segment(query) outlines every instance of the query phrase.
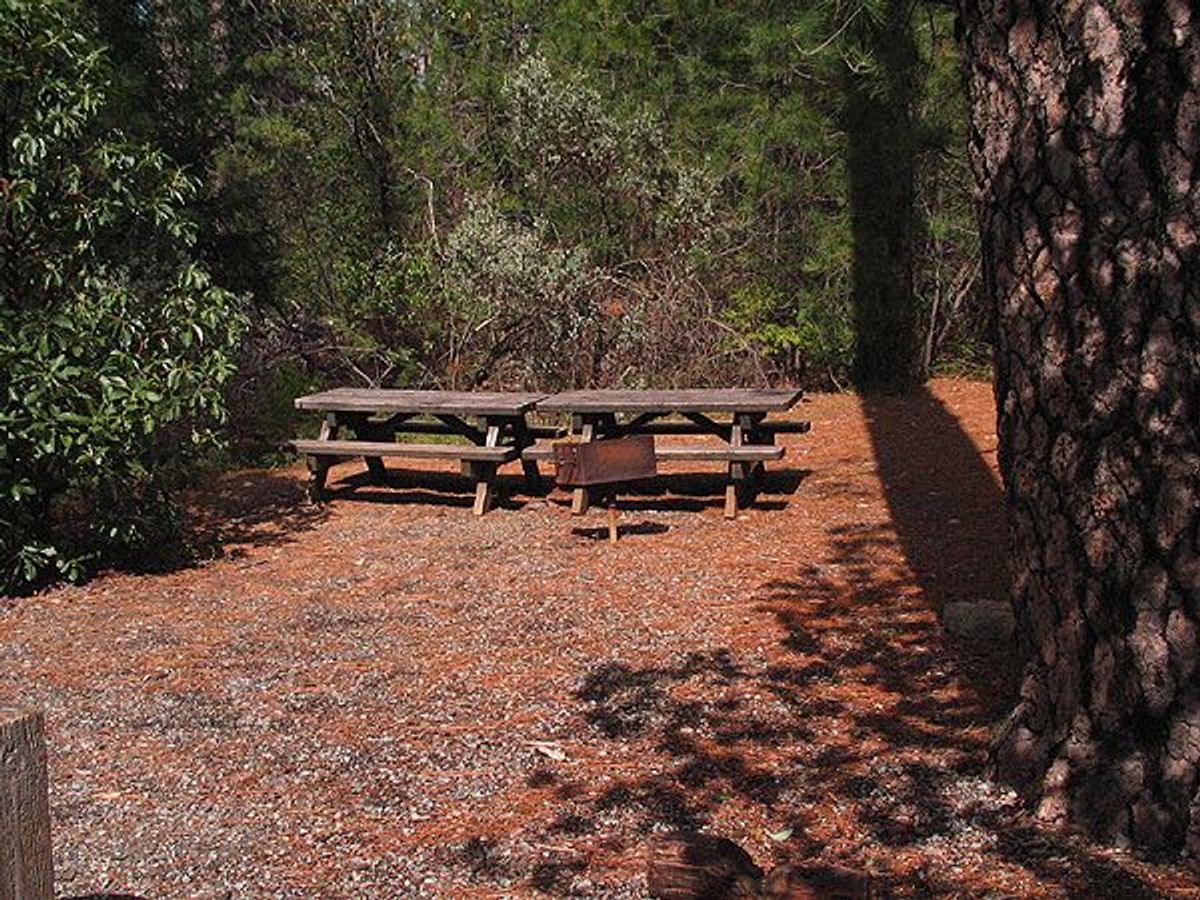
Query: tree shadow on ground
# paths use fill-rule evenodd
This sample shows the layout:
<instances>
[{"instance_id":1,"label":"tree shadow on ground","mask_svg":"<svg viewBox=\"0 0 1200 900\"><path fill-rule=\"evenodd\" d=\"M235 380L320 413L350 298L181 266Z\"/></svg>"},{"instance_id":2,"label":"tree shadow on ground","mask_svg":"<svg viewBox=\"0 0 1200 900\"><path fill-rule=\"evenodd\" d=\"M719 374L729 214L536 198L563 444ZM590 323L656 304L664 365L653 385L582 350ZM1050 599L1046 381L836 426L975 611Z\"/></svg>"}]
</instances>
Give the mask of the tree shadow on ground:
<instances>
[{"instance_id":1,"label":"tree shadow on ground","mask_svg":"<svg viewBox=\"0 0 1200 900\"><path fill-rule=\"evenodd\" d=\"M911 396L863 401L891 521L836 524L826 529L833 553L759 587L747 604L747 628L780 635L765 653L730 646L647 665L607 659L591 667L575 695L588 736L603 747L615 775L572 781L569 767L541 766L537 783L555 792L556 819L537 838L547 843L621 836L624 853L640 855L649 833L662 829L707 829L715 823L757 821L782 830L776 843L759 843L755 854L773 853L776 861L835 863L871 870L885 894L963 896L1019 891L1030 884L1070 896L1164 897L1133 865L1076 837L1043 831L1029 818L1016 797L986 776L990 729L1012 706L1019 665L1013 647L977 647L946 640L935 611L949 599L996 599L1006 595L999 486L952 415L928 391ZM561 880L542 879L539 889L564 894Z\"/></svg>"},{"instance_id":2,"label":"tree shadow on ground","mask_svg":"<svg viewBox=\"0 0 1200 900\"><path fill-rule=\"evenodd\" d=\"M333 502L347 501L400 506L414 505L470 509L474 503L475 482L467 476L455 472L419 469L413 470L389 467L383 481L379 483L365 470L348 472L330 480L326 486L326 500ZM532 498L544 497L548 491L544 488L532 490L522 475L509 473L497 476L493 497L493 508L520 509Z\"/></svg>"},{"instance_id":3,"label":"tree shadow on ground","mask_svg":"<svg viewBox=\"0 0 1200 900\"><path fill-rule=\"evenodd\" d=\"M924 385L905 395L867 395L861 400L879 477L888 507L891 528L926 603L938 614L950 602L1007 601L1010 596L1004 499L998 477L952 411ZM972 684L989 717L998 718L1015 706L1023 661L1016 640L987 643L963 641L944 634L943 643L954 656L961 674ZM845 555L853 555L853 537L845 536Z\"/></svg>"},{"instance_id":4,"label":"tree shadow on ground","mask_svg":"<svg viewBox=\"0 0 1200 900\"><path fill-rule=\"evenodd\" d=\"M861 399L876 464L896 538L927 599L939 605L954 600L1007 600L1006 528L1003 496L997 477L951 411L924 386L902 396L868 395Z\"/></svg>"},{"instance_id":5,"label":"tree shadow on ground","mask_svg":"<svg viewBox=\"0 0 1200 900\"><path fill-rule=\"evenodd\" d=\"M621 508L641 512L696 512L709 508L723 508L726 477L723 472L692 473L661 473L654 478L637 481L621 486L618 496ZM779 469L767 471L753 497L749 499L748 506L753 509L778 511L786 507L788 497L796 493L805 478L811 475L811 469ZM569 495L563 494L554 500L561 505L570 505Z\"/></svg>"},{"instance_id":6,"label":"tree shadow on ground","mask_svg":"<svg viewBox=\"0 0 1200 900\"><path fill-rule=\"evenodd\" d=\"M453 472L389 467L383 483L375 483L365 470L332 472L326 490L327 500L376 503L390 505L415 505L470 508L474 501L474 482L467 477ZM724 506L725 474L717 472L663 473L654 478L621 485L618 502L623 509L640 512L671 511L692 512ZM495 506L502 508L521 509L532 499L547 499L560 506L569 506L571 501L568 491L555 490L552 475L542 478L539 486L533 489L520 473L503 472L497 477ZM786 497L795 494L811 469L780 469L767 471L749 505L758 510L780 510L786 507Z\"/></svg>"},{"instance_id":7,"label":"tree shadow on ground","mask_svg":"<svg viewBox=\"0 0 1200 900\"><path fill-rule=\"evenodd\" d=\"M668 532L670 528L666 524L644 521L633 523L621 521L618 525L618 537L628 537L661 534ZM607 525L598 527L584 526L572 528L571 534L594 541L601 541L610 539Z\"/></svg>"},{"instance_id":8,"label":"tree shadow on ground","mask_svg":"<svg viewBox=\"0 0 1200 900\"><path fill-rule=\"evenodd\" d=\"M201 488L189 492L187 499L188 522L192 541L202 556L227 555L235 558L246 554L248 549L285 545L300 539L303 534L315 528L328 517L328 510L322 506L307 503L304 483L292 471L255 469L219 474L206 481Z\"/></svg>"}]
</instances>

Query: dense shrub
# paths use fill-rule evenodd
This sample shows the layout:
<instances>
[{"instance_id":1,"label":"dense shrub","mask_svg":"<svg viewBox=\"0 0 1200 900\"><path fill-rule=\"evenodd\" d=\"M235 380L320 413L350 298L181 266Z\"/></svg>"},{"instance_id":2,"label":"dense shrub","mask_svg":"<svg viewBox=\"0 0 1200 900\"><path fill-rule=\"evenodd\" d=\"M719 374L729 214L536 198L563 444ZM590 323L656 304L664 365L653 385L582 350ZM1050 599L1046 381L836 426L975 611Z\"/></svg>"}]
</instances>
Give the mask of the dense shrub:
<instances>
[{"instance_id":1,"label":"dense shrub","mask_svg":"<svg viewBox=\"0 0 1200 900\"><path fill-rule=\"evenodd\" d=\"M0 9L0 133L9 139L0 151L0 417L0 590L23 590L48 577L76 577L95 565L137 557L168 546L174 515L169 492L184 463L214 438L211 426L223 418L222 384L228 379L242 322L234 296L216 286L192 258L193 228L182 211L195 186L164 154L104 126L106 59L75 5L65 0L3 0Z\"/></svg>"}]
</instances>

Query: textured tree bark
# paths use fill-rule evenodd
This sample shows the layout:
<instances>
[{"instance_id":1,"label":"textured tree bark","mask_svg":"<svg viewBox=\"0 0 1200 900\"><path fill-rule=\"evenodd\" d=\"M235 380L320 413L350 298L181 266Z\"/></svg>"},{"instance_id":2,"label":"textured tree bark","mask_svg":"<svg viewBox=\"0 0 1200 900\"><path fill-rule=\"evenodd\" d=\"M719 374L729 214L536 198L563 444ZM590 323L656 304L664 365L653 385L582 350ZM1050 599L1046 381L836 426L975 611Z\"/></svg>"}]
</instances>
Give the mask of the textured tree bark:
<instances>
[{"instance_id":1,"label":"textured tree bark","mask_svg":"<svg viewBox=\"0 0 1200 900\"><path fill-rule=\"evenodd\" d=\"M53 900L53 885L45 746L41 713L0 705L0 900Z\"/></svg>"},{"instance_id":2,"label":"textured tree bark","mask_svg":"<svg viewBox=\"0 0 1200 900\"><path fill-rule=\"evenodd\" d=\"M911 20L915 7L913 0L888 0L878 22L865 17L861 41L879 67L873 73L847 72L844 123L847 135L847 161L850 185L850 214L853 239L852 273L856 342L853 376L856 384L863 389L904 389L920 381L920 353L917 309L914 293L914 250L917 233L915 184L917 140L914 108L920 63Z\"/></svg>"},{"instance_id":3,"label":"textured tree bark","mask_svg":"<svg viewBox=\"0 0 1200 900\"><path fill-rule=\"evenodd\" d=\"M963 0L961 8L973 128L971 152L979 186L986 286L997 316L996 380L1001 464L1007 493L1014 600L1029 661L1017 707L996 739L993 761L999 774L1017 784L1045 820L1081 827L1100 839L1149 851L1200 854L1200 690L1196 669L1200 587L1200 448L1200 265L1197 241L1200 212L1196 165L1200 124L1200 13L1185 0L1145 3L1128 0Z\"/></svg>"}]
</instances>

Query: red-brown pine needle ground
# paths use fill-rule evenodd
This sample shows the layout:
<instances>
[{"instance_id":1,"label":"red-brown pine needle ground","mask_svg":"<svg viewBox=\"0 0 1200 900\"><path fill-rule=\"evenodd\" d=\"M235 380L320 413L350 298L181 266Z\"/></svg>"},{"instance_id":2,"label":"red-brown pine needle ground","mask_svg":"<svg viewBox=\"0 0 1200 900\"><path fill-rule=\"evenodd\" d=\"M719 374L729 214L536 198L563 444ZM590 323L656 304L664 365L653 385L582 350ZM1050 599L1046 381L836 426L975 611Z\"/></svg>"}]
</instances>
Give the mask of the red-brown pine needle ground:
<instances>
[{"instance_id":1,"label":"red-brown pine needle ground","mask_svg":"<svg viewBox=\"0 0 1200 900\"><path fill-rule=\"evenodd\" d=\"M656 829L699 828L740 842L765 868L785 860L816 860L865 868L894 896L1200 896L1189 874L1040 830L984 771L988 730L1011 705L1017 676L1014 649L948 640L937 622L943 602L1004 597L1002 500L995 470L994 406L987 384L945 380L906 398L814 397L795 413L814 422L811 435L790 436L758 502L735 522L722 520L719 475L670 474L625 499L620 543L607 544L602 509L572 519L561 495L528 496L511 465L503 507L474 519L466 481L431 464L380 489L359 482L360 462L332 470L333 501L318 509L302 504L304 470L237 472L196 487L195 527L224 548L215 561L162 575L118 574L0 606L0 696L45 707L48 716L56 865L61 896L120 892L145 897L645 896L645 841Z\"/></svg>"}]
</instances>

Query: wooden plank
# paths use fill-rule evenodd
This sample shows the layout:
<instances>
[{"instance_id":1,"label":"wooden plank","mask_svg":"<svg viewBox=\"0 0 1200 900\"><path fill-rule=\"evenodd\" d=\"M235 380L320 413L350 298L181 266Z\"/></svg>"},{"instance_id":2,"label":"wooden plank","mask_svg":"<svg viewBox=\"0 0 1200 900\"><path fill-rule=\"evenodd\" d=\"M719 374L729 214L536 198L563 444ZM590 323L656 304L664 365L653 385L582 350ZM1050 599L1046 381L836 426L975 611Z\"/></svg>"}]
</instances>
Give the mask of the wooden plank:
<instances>
[{"instance_id":1,"label":"wooden plank","mask_svg":"<svg viewBox=\"0 0 1200 900\"><path fill-rule=\"evenodd\" d=\"M297 398L294 402L295 409L310 410L388 414L404 413L415 414L439 414L477 416L498 415L520 415L532 409L545 394L522 392L464 392L339 388Z\"/></svg>"},{"instance_id":2,"label":"wooden plank","mask_svg":"<svg viewBox=\"0 0 1200 900\"><path fill-rule=\"evenodd\" d=\"M485 433L459 416L446 414L438 414L437 417L440 423L446 428L448 432L465 438L473 443L481 446L485 444Z\"/></svg>"},{"instance_id":3,"label":"wooden plank","mask_svg":"<svg viewBox=\"0 0 1200 900\"><path fill-rule=\"evenodd\" d=\"M44 721L41 712L19 707L0 705L0 900L54 900L48 791L47 761L44 734Z\"/></svg>"},{"instance_id":4,"label":"wooden plank","mask_svg":"<svg viewBox=\"0 0 1200 900\"><path fill-rule=\"evenodd\" d=\"M684 417L695 427L698 433L721 433L727 431L734 426L731 425L727 426L722 423L716 422L701 412L689 411L683 413Z\"/></svg>"},{"instance_id":5,"label":"wooden plank","mask_svg":"<svg viewBox=\"0 0 1200 900\"><path fill-rule=\"evenodd\" d=\"M477 516L481 516L485 514L490 507L491 501L491 487L488 477L485 473L477 478L475 488L475 497L473 505L473 514Z\"/></svg>"},{"instance_id":6,"label":"wooden plank","mask_svg":"<svg viewBox=\"0 0 1200 900\"><path fill-rule=\"evenodd\" d=\"M740 448L680 445L656 447L655 454L658 460L680 460L726 462L732 460L747 462L774 461L782 458L785 454L785 448L781 446L761 445L745 445ZM541 444L522 450L522 458L529 460L551 460L555 457L552 444Z\"/></svg>"},{"instance_id":7,"label":"wooden plank","mask_svg":"<svg viewBox=\"0 0 1200 900\"><path fill-rule=\"evenodd\" d=\"M635 429L626 424L619 429L623 433L631 433L661 435L697 435L718 434L711 429L701 428L691 421L660 421L639 424ZM807 421L782 420L778 421L765 420L756 425L756 431L779 434L804 434L811 432L811 423ZM561 429L546 428L535 433L535 437L554 439L566 436ZM719 422L715 423L720 430L719 436L728 441L731 425Z\"/></svg>"},{"instance_id":8,"label":"wooden plank","mask_svg":"<svg viewBox=\"0 0 1200 900\"><path fill-rule=\"evenodd\" d=\"M564 392L550 396L537 402L538 412L598 413L701 412L775 412L788 410L798 402L802 395L800 389L733 389L650 390L584 390Z\"/></svg>"},{"instance_id":9,"label":"wooden plank","mask_svg":"<svg viewBox=\"0 0 1200 900\"><path fill-rule=\"evenodd\" d=\"M498 464L517 458L519 451L515 446L503 446L483 447L465 444L427 444L346 440L297 440L289 443L298 452L313 456L356 456L401 457L433 459L470 460Z\"/></svg>"},{"instance_id":10,"label":"wooden plank","mask_svg":"<svg viewBox=\"0 0 1200 900\"><path fill-rule=\"evenodd\" d=\"M406 421L401 425L388 429L396 433L411 434L454 435L463 433L460 428L451 428L441 421L418 421ZM535 425L526 425L524 431L535 439L555 439L565 437L567 433L566 429L559 426ZM387 427L385 422L382 427Z\"/></svg>"},{"instance_id":11,"label":"wooden plank","mask_svg":"<svg viewBox=\"0 0 1200 900\"><path fill-rule=\"evenodd\" d=\"M744 445L740 447L690 447L681 445L674 447L663 447L655 449L657 457L662 460L727 461L741 463L761 461L771 461L781 459L785 454L785 448L781 446L759 445Z\"/></svg>"}]
</instances>

